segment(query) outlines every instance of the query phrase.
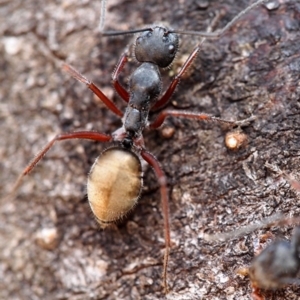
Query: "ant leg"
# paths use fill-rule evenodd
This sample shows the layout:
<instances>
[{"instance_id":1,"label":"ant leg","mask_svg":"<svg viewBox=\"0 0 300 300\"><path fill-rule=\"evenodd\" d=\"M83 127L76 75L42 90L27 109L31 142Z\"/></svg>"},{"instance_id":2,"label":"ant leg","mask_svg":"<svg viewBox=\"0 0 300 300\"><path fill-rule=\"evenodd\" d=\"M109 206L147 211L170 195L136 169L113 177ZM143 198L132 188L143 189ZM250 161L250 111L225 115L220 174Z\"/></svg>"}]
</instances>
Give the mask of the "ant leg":
<instances>
[{"instance_id":1,"label":"ant leg","mask_svg":"<svg viewBox=\"0 0 300 300\"><path fill-rule=\"evenodd\" d=\"M166 294L168 292L167 279L167 269L170 250L171 245L170 236L169 212L168 197L167 186L167 182L166 177L156 158L150 153L143 149L142 148L141 155L143 158L154 170L158 179L160 186L161 198L162 204L162 208L164 220L164 224L165 246L165 250L163 268L163 285Z\"/></svg>"},{"instance_id":2,"label":"ant leg","mask_svg":"<svg viewBox=\"0 0 300 300\"><path fill-rule=\"evenodd\" d=\"M90 81L71 66L64 63L62 69L68 73L74 78L79 81L87 85L88 88L96 95L97 95L100 100L107 106L107 108L117 115L123 118L123 114L113 102L92 82Z\"/></svg>"},{"instance_id":3,"label":"ant leg","mask_svg":"<svg viewBox=\"0 0 300 300\"><path fill-rule=\"evenodd\" d=\"M127 90L120 84L118 80L118 76L121 72L123 70L124 66L128 61L128 57L127 53L123 53L112 75L112 82L116 91L124 101L128 103L129 99L129 94Z\"/></svg>"},{"instance_id":4,"label":"ant leg","mask_svg":"<svg viewBox=\"0 0 300 300\"><path fill-rule=\"evenodd\" d=\"M211 241L220 241L224 242L229 240L230 239L235 239L250 233L262 228L267 228L272 226L276 226L288 224L295 224L300 221L300 219L298 218L288 218L283 216L283 215L279 213L264 219L258 222L244 226L229 232L218 233L212 234L205 234L204 237L205 240L210 242Z\"/></svg>"},{"instance_id":5,"label":"ant leg","mask_svg":"<svg viewBox=\"0 0 300 300\"><path fill-rule=\"evenodd\" d=\"M251 283L252 290L252 294L251 295L253 300L265 300L265 298L261 293L260 289L255 285L257 284Z\"/></svg>"},{"instance_id":6,"label":"ant leg","mask_svg":"<svg viewBox=\"0 0 300 300\"><path fill-rule=\"evenodd\" d=\"M173 79L167 90L166 90L164 94L156 103L152 108L151 110L157 110L165 106L168 102L174 91L181 79L181 78L193 62L197 55L200 50L200 46L198 45L189 56L188 59L187 59L179 72Z\"/></svg>"},{"instance_id":7,"label":"ant leg","mask_svg":"<svg viewBox=\"0 0 300 300\"><path fill-rule=\"evenodd\" d=\"M44 156L50 149L54 144L57 141L59 141L71 139L87 139L102 142L107 142L112 140L112 137L101 133L90 131L78 131L80 132L66 133L60 134L53 138L36 156L28 165L23 171L19 177L18 178L12 189L12 192L4 199L12 197L17 189L21 183L24 176L28 175L36 165Z\"/></svg>"},{"instance_id":8,"label":"ant leg","mask_svg":"<svg viewBox=\"0 0 300 300\"><path fill-rule=\"evenodd\" d=\"M168 102L174 91L181 79L183 75L193 62L197 55L200 50L200 47L205 40L205 38L203 38L198 44L193 51L189 56L179 72L172 81L167 90L166 90L164 94L156 103L152 108L154 111L159 109L165 106ZM208 29L208 32L211 32L212 28L220 17L220 15L217 15Z\"/></svg>"},{"instance_id":9,"label":"ant leg","mask_svg":"<svg viewBox=\"0 0 300 300\"><path fill-rule=\"evenodd\" d=\"M86 139L103 142L107 142L112 140L112 137L105 134L100 133L91 131L80 131L76 132L66 133L59 134L50 141L36 156L24 170L22 174L27 175L50 149L54 144L57 141L59 141L71 139Z\"/></svg>"},{"instance_id":10,"label":"ant leg","mask_svg":"<svg viewBox=\"0 0 300 300\"><path fill-rule=\"evenodd\" d=\"M174 30L169 30L169 33L185 34L190 35L195 35L203 37L202 41L197 45L184 64L180 71L172 81L170 85L164 94L156 103L151 110L157 110L165 106L168 102L170 98L178 84L181 78L193 62L197 55L200 50L200 47L206 38L218 38L221 36L231 27L242 17L249 11L254 8L263 3L268 1L266 0L258 0L258 1L250 5L241 12L236 16L223 28L219 30L212 32L211 33L209 29L207 32L187 31ZM219 16L215 19L217 20ZM214 20L213 24L216 22Z\"/></svg>"},{"instance_id":11,"label":"ant leg","mask_svg":"<svg viewBox=\"0 0 300 300\"><path fill-rule=\"evenodd\" d=\"M212 116L202 113L195 113L186 111L166 110L160 113L157 117L149 126L151 129L155 129L161 126L165 120L168 116L179 117L209 121L215 121L229 124L234 125L235 125L239 122L225 120L223 119Z\"/></svg>"}]
</instances>

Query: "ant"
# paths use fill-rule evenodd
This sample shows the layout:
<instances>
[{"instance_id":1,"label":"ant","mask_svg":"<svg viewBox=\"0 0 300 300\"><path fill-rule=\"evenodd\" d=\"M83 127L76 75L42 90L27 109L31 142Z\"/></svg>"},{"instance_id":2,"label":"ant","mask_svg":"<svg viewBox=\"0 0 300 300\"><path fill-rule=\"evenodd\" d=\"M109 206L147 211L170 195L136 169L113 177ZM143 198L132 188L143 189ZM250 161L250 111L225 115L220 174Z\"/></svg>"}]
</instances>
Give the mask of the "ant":
<instances>
[{"instance_id":1,"label":"ant","mask_svg":"<svg viewBox=\"0 0 300 300\"><path fill-rule=\"evenodd\" d=\"M269 290L273 290L281 288L289 284L299 284L299 279L296 279L296 275L299 273L300 267L300 227L296 227L292 236L291 241L283 240L278 240L273 242L269 245L257 256L253 260L248 270L248 272L252 285L253 291L252 296L254 300L260 300L264 299L260 294L259 289Z\"/></svg>"},{"instance_id":2,"label":"ant","mask_svg":"<svg viewBox=\"0 0 300 300\"><path fill-rule=\"evenodd\" d=\"M276 240L272 242L253 259L249 267L246 267L238 269L237 273L241 275L249 275L252 287L252 298L255 300L264 300L264 297L260 294L260 289L267 290L276 290L290 284L299 284L300 282L296 277L300 270L300 228L298 225L294 230L291 240ZM216 235L208 235L204 238L209 241L220 240L225 241L231 238L236 238L243 235L263 227L270 226L286 225L299 224L299 217L290 218L288 217L285 218L280 215L276 215L258 223L241 228L233 232L214 234ZM264 239L271 235L265 234Z\"/></svg>"},{"instance_id":3,"label":"ant","mask_svg":"<svg viewBox=\"0 0 300 300\"><path fill-rule=\"evenodd\" d=\"M164 224L165 250L163 266L163 284L165 292L167 292L167 269L170 249L171 245L168 201L167 179L156 157L146 150L143 137L144 128L156 129L161 126L167 117L179 117L207 121L215 121L233 125L244 125L254 118L236 122L225 120L202 113L173 110L162 110L153 121L149 123L148 116L151 111L158 111L166 106L183 75L192 64L200 50L200 46L206 38L219 38L244 15L250 10L267 1L259 0L249 6L232 19L223 29L213 32L205 32L173 30L160 26L121 32L102 32L102 36L110 36L139 33L135 43L135 58L141 64L130 76L128 92L118 81L118 77L128 60L128 52L122 55L112 75L112 84L119 95L128 104L124 113L94 84L69 65L64 64L62 69L77 80L83 83L106 105L109 110L121 118L124 125L110 135L92 131L82 131L58 134L42 149L23 171L16 182L13 191L18 187L23 177L29 174L36 165L57 141L76 139L84 139L101 142L114 142L119 145L107 149L98 157L92 167L88 177L87 191L89 204L99 224L103 228L122 218L137 204L142 188L142 175L141 158L153 168L159 183ZM159 68L165 68L171 65L178 51L180 34L200 36L202 40L195 48L162 96L162 82ZM104 24L104 9L101 14L101 24Z\"/></svg>"}]
</instances>

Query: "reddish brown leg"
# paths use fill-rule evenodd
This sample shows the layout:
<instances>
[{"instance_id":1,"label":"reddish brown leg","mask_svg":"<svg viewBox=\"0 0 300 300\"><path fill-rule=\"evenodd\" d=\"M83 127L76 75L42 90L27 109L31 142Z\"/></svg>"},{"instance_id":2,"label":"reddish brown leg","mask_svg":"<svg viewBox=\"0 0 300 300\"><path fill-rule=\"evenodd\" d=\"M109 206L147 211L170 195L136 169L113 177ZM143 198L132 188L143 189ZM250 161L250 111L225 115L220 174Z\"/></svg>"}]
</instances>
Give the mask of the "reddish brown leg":
<instances>
[{"instance_id":1,"label":"reddish brown leg","mask_svg":"<svg viewBox=\"0 0 300 300\"><path fill-rule=\"evenodd\" d=\"M198 45L190 55L179 72L172 81L168 88L165 92L163 96L159 99L153 107L152 110L157 110L165 106L168 102L174 91L181 79L181 78L193 62L197 55L200 50L200 46Z\"/></svg>"},{"instance_id":2,"label":"reddish brown leg","mask_svg":"<svg viewBox=\"0 0 300 300\"><path fill-rule=\"evenodd\" d=\"M252 284L252 293L251 295L253 300L265 300L265 297L261 294L260 290L256 285L252 283L251 286Z\"/></svg>"},{"instance_id":3,"label":"reddish brown leg","mask_svg":"<svg viewBox=\"0 0 300 300\"><path fill-rule=\"evenodd\" d=\"M170 237L169 213L167 183L166 177L156 158L150 153L143 149L141 155L146 162L151 166L152 166L157 176L160 187L161 198L164 221L165 249L163 269L163 285L166 294L168 292L167 279L167 270L170 248L171 244Z\"/></svg>"},{"instance_id":4,"label":"reddish brown leg","mask_svg":"<svg viewBox=\"0 0 300 300\"><path fill-rule=\"evenodd\" d=\"M112 75L112 81L116 91L124 101L128 103L129 99L129 94L127 90L120 84L118 80L118 76L121 72L123 70L124 66L128 61L128 57L126 53L124 53L121 57Z\"/></svg>"},{"instance_id":5,"label":"reddish brown leg","mask_svg":"<svg viewBox=\"0 0 300 300\"><path fill-rule=\"evenodd\" d=\"M217 38L224 34L228 29L250 10L257 6L261 4L265 0L260 0L253 4L248 6L246 9L239 14L230 22L222 29L211 33L209 28L208 32L202 32L188 31L184 31L176 30L177 33L182 34L195 34L203 37L202 41L197 45L184 64L180 71L177 75L172 81L169 87L166 91L164 95L159 99L152 109L155 111L165 106L168 102L183 75L191 65L196 57L200 49L202 42L208 37L213 38ZM213 27L220 17L218 14L210 27Z\"/></svg>"},{"instance_id":6,"label":"reddish brown leg","mask_svg":"<svg viewBox=\"0 0 300 300\"><path fill-rule=\"evenodd\" d=\"M198 120L213 121L221 122L234 125L238 123L238 122L223 120L223 119L207 115L208 114L199 113L195 113L186 111L166 110L160 113L155 120L151 123L149 127L153 129L159 128L168 116L178 117L189 118Z\"/></svg>"},{"instance_id":7,"label":"reddish brown leg","mask_svg":"<svg viewBox=\"0 0 300 300\"><path fill-rule=\"evenodd\" d=\"M110 110L120 117L123 117L123 114L113 102L92 82L91 82L85 77L72 67L66 64L63 64L63 70L70 74L72 77L81 82L87 85L87 86L94 94L98 96L98 97L107 107Z\"/></svg>"},{"instance_id":8,"label":"reddish brown leg","mask_svg":"<svg viewBox=\"0 0 300 300\"><path fill-rule=\"evenodd\" d=\"M36 165L43 157L49 150L54 144L57 141L59 141L71 139L87 139L102 142L107 142L112 140L112 137L107 135L95 132L89 131L79 131L81 132L67 133L59 134L48 143L36 156L28 165L23 171L17 180L13 187L12 192L4 199L12 197L19 186L24 176L25 176L31 172L32 170Z\"/></svg>"}]
</instances>

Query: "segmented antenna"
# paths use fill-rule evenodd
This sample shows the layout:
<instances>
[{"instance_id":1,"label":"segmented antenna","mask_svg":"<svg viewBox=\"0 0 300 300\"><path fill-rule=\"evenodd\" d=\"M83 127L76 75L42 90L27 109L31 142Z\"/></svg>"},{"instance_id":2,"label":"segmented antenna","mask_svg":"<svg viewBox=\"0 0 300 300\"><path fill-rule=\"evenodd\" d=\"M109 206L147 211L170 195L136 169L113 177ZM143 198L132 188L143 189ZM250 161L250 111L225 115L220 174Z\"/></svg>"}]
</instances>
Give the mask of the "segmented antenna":
<instances>
[{"instance_id":1,"label":"segmented antenna","mask_svg":"<svg viewBox=\"0 0 300 300\"><path fill-rule=\"evenodd\" d=\"M260 5L268 2L270 0L259 0L254 3L250 5L233 18L226 26L221 29L214 32L191 31L183 30L169 30L168 33L173 33L187 35L191 35L198 36L206 38L218 38L221 36L231 27L242 17L252 9ZM105 0L102 0L102 8L100 20L100 32L101 32L103 36L114 36L132 34L138 33L146 31L152 31L152 28L147 28L130 30L126 31L103 31L105 12Z\"/></svg>"},{"instance_id":2,"label":"segmented antenna","mask_svg":"<svg viewBox=\"0 0 300 300\"><path fill-rule=\"evenodd\" d=\"M252 9L260 5L261 4L268 2L268 0L258 0L258 1L250 5L233 18L226 26L221 29L214 32L208 32L190 31L172 30L169 32L174 33L188 35L193 35L200 36L208 38L218 38L221 36L231 27L242 17Z\"/></svg>"},{"instance_id":3,"label":"segmented antenna","mask_svg":"<svg viewBox=\"0 0 300 300\"><path fill-rule=\"evenodd\" d=\"M238 238L247 234L249 234L259 229L275 226L282 226L299 225L300 223L300 217L298 216L294 217L290 217L282 215L281 213L278 213L270 217L264 219L256 223L251 224L244 226L232 231L228 232L219 233L210 235L209 234L205 234L203 238L207 241L211 242L214 241L219 241L224 242L230 240L228 239L233 239Z\"/></svg>"},{"instance_id":4,"label":"segmented antenna","mask_svg":"<svg viewBox=\"0 0 300 300\"><path fill-rule=\"evenodd\" d=\"M101 32L103 32L105 19L106 5L106 0L101 0L101 11L100 15L99 30Z\"/></svg>"}]
</instances>

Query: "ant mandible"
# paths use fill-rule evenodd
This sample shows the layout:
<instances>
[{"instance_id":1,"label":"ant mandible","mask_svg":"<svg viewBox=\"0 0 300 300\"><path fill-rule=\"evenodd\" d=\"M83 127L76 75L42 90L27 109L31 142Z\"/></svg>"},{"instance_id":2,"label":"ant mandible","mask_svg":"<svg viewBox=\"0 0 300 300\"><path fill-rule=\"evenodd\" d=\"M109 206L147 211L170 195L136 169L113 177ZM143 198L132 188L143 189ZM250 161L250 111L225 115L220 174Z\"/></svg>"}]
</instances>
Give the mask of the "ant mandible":
<instances>
[{"instance_id":1,"label":"ant mandible","mask_svg":"<svg viewBox=\"0 0 300 300\"><path fill-rule=\"evenodd\" d=\"M124 113L108 98L104 95L99 88L69 65L64 64L63 69L80 82L85 83L90 90L106 105L108 109L121 118L123 123L122 127L109 135L92 131L82 131L60 134L53 138L37 155L24 170L16 182L13 191L18 187L23 177L30 173L37 164L54 144L57 141L73 139L84 139L102 142L117 142L120 146L108 148L98 157L92 167L88 177L87 191L89 204L95 216L101 227L105 227L118 220L128 213L136 204L142 188L142 177L141 158L147 162L154 170L159 182L164 223L165 249L163 268L163 286L167 293L167 268L171 242L170 235L167 182L166 177L157 159L145 147L142 132L147 127L153 129L159 128L168 116L187 118L208 121L215 121L235 125L245 124L246 120L238 122L228 121L201 113L172 110L162 110L153 122L148 121L148 112L162 109L168 102L183 75L191 65L196 57L205 38L218 38L250 10L267 0L259 0L249 6L241 12L221 30L213 32L206 32L171 30L161 26L122 32L103 32L102 36L107 36L140 33L135 42L135 57L141 64L129 78L129 92L119 83L118 77L128 59L128 53L122 55L112 76L112 83L119 96L128 104ZM159 99L162 89L162 83L159 68L166 68L172 63L178 50L179 34L193 35L203 37L202 41L197 45L163 95ZM102 24L104 21L104 9L101 14Z\"/></svg>"}]
</instances>

